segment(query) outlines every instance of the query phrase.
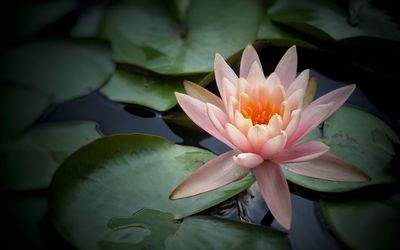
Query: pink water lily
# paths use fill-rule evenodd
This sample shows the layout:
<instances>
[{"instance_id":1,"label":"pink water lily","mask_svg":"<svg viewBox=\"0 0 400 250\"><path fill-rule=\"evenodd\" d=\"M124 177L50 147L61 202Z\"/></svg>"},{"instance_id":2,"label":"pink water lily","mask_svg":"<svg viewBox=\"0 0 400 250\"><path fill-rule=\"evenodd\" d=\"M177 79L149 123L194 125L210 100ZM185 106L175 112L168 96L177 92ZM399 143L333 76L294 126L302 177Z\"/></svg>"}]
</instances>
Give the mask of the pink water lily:
<instances>
[{"instance_id":1,"label":"pink water lily","mask_svg":"<svg viewBox=\"0 0 400 250\"><path fill-rule=\"evenodd\" d=\"M240 66L240 77L230 68L221 55L217 54L215 58L215 78L221 98L196 84L189 82L184 83L187 94L176 93L176 97L183 110L197 125L222 142L229 146L232 150L213 159L199 168L181 183L171 194L170 199L184 198L215 189L244 177L253 169L260 192L276 220L286 229L291 229L291 205L289 188L283 172L283 168L305 176L336 181L365 181L369 178L353 165L328 152L330 147L319 141L298 142L341 106L355 89L355 85L339 88L311 102L315 93L315 85L309 82L309 70L305 70L296 77L297 63L297 54L294 46L287 51L278 64L274 72L265 78L259 58L255 49L250 45L244 49Z\"/></svg>"}]
</instances>

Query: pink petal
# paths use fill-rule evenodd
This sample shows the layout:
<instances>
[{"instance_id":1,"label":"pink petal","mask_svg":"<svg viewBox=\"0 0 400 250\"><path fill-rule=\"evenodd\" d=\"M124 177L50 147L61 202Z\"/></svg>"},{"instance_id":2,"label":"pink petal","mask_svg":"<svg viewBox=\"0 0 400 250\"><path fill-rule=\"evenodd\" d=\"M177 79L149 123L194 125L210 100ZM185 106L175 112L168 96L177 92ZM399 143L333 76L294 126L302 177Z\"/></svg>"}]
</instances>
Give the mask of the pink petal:
<instances>
[{"instance_id":1,"label":"pink petal","mask_svg":"<svg viewBox=\"0 0 400 250\"><path fill-rule=\"evenodd\" d=\"M203 165L194 172L181 183L170 195L170 199L178 199L192 196L213 190L245 177L248 174L249 170L245 168L239 166L234 163L233 157L236 153L233 151L229 151L209 161Z\"/></svg>"},{"instance_id":2,"label":"pink petal","mask_svg":"<svg viewBox=\"0 0 400 250\"><path fill-rule=\"evenodd\" d=\"M306 161L311 160L320 156L329 151L329 146L328 146L321 142L317 141L308 141L291 147L286 149L281 153L275 157L274 156L274 161L276 162L285 163L289 163Z\"/></svg>"},{"instance_id":3,"label":"pink petal","mask_svg":"<svg viewBox=\"0 0 400 250\"><path fill-rule=\"evenodd\" d=\"M250 45L247 45L243 52L241 59L240 68L240 77L245 78L247 78L248 75L251 67L254 62L255 62L262 68L260 60L258 55L256 51L253 46L249 44Z\"/></svg>"},{"instance_id":4,"label":"pink petal","mask_svg":"<svg viewBox=\"0 0 400 250\"><path fill-rule=\"evenodd\" d=\"M296 109L302 108L303 104L304 96L304 92L302 89L298 89L290 95L287 99L288 107L289 105L289 110L292 111Z\"/></svg>"},{"instance_id":5,"label":"pink petal","mask_svg":"<svg viewBox=\"0 0 400 250\"><path fill-rule=\"evenodd\" d=\"M329 103L331 104L325 104L316 106L303 110L299 123L296 130L294 131L288 140L286 147L290 147L310 132L326 119L327 115L329 114L331 109L333 105L333 103Z\"/></svg>"},{"instance_id":6,"label":"pink petal","mask_svg":"<svg viewBox=\"0 0 400 250\"><path fill-rule=\"evenodd\" d=\"M223 102L226 108L228 108L229 105L229 101L232 96L235 97L236 95L236 89L234 85L226 78L224 78L222 84L222 92L220 92Z\"/></svg>"},{"instance_id":7,"label":"pink petal","mask_svg":"<svg viewBox=\"0 0 400 250\"><path fill-rule=\"evenodd\" d=\"M294 131L296 131L297 128L301 118L301 110L299 109L297 109L292 112L290 120L285 130L285 131L287 135L289 139L290 137Z\"/></svg>"},{"instance_id":8,"label":"pink petal","mask_svg":"<svg viewBox=\"0 0 400 250\"><path fill-rule=\"evenodd\" d=\"M217 130L225 137L226 137L225 129L224 128L226 123L229 122L227 115L220 109L214 105L209 103L207 103L207 113L209 117L210 120Z\"/></svg>"},{"instance_id":9,"label":"pink petal","mask_svg":"<svg viewBox=\"0 0 400 250\"><path fill-rule=\"evenodd\" d=\"M268 161L264 161L259 167L255 168L255 174L257 182L260 192L264 199L268 207L275 218L285 229L289 230L291 226L291 221L292 213L290 195L288 185L282 170L280 166L274 162Z\"/></svg>"},{"instance_id":10,"label":"pink petal","mask_svg":"<svg viewBox=\"0 0 400 250\"><path fill-rule=\"evenodd\" d=\"M247 77L246 79L249 83L253 85L263 83L265 80L265 78L262 67L256 62L254 62L251 67Z\"/></svg>"},{"instance_id":11,"label":"pink petal","mask_svg":"<svg viewBox=\"0 0 400 250\"><path fill-rule=\"evenodd\" d=\"M247 152L251 151L251 147L252 148L247 138L240 130L230 123L226 123L225 128L225 130L231 142L242 152Z\"/></svg>"},{"instance_id":12,"label":"pink petal","mask_svg":"<svg viewBox=\"0 0 400 250\"><path fill-rule=\"evenodd\" d=\"M288 89L292 82L295 80L297 71L297 57L296 46L292 46L292 47L287 50L287 51L281 59L277 66L276 65L275 71L279 77L280 80L282 85L284 86L285 90Z\"/></svg>"},{"instance_id":13,"label":"pink petal","mask_svg":"<svg viewBox=\"0 0 400 250\"><path fill-rule=\"evenodd\" d=\"M236 110L235 115L235 126L242 131L242 133L246 135L248 131L253 125L251 119L244 118L240 111Z\"/></svg>"},{"instance_id":14,"label":"pink petal","mask_svg":"<svg viewBox=\"0 0 400 250\"><path fill-rule=\"evenodd\" d=\"M316 94L317 88L317 82L316 77L312 76L314 77L309 78L309 82L305 93L304 96L303 104L303 108L306 107L313 101Z\"/></svg>"},{"instance_id":15,"label":"pink petal","mask_svg":"<svg viewBox=\"0 0 400 250\"><path fill-rule=\"evenodd\" d=\"M267 141L271 136L271 132L266 125L259 125L257 124L249 129L248 134L248 139L255 150L256 148L257 152Z\"/></svg>"},{"instance_id":16,"label":"pink petal","mask_svg":"<svg viewBox=\"0 0 400 250\"><path fill-rule=\"evenodd\" d=\"M348 99L355 89L356 86L357 85L353 84L351 85L336 89L324 95L317 99L308 106L305 110L310 109L318 105L322 104L326 104L331 102L335 102L331 110L327 115L327 117L328 117L344 104L347 99Z\"/></svg>"},{"instance_id":17,"label":"pink petal","mask_svg":"<svg viewBox=\"0 0 400 250\"><path fill-rule=\"evenodd\" d=\"M206 104L190 96L183 94L175 92L176 97L178 102L184 111L194 123L195 123L204 130L216 138L230 147L235 148L230 141L223 136L214 126L210 120L208 116L207 108Z\"/></svg>"},{"instance_id":18,"label":"pink petal","mask_svg":"<svg viewBox=\"0 0 400 250\"><path fill-rule=\"evenodd\" d=\"M237 165L247 168L253 168L258 166L259 165L264 161L262 157L257 154L251 153L242 153L238 155L233 157L234 160Z\"/></svg>"},{"instance_id":19,"label":"pink petal","mask_svg":"<svg viewBox=\"0 0 400 250\"><path fill-rule=\"evenodd\" d=\"M264 159L270 159L277 154L281 152L284 148L286 143L287 137L286 133L283 131L278 135L268 140L263 146L261 150L261 154Z\"/></svg>"},{"instance_id":20,"label":"pink petal","mask_svg":"<svg viewBox=\"0 0 400 250\"><path fill-rule=\"evenodd\" d=\"M223 90L222 86L223 82L224 77L225 78L227 79L235 86L237 82L238 78L236 74L232 69L226 62L223 57L219 54L217 53L215 57L214 65L215 75L215 79L220 93L222 96Z\"/></svg>"},{"instance_id":21,"label":"pink petal","mask_svg":"<svg viewBox=\"0 0 400 250\"><path fill-rule=\"evenodd\" d=\"M283 129L283 122L281 117L277 114L274 114L270 119L268 124L268 128L271 132L272 136L274 136L280 134L282 129Z\"/></svg>"},{"instance_id":22,"label":"pink petal","mask_svg":"<svg viewBox=\"0 0 400 250\"><path fill-rule=\"evenodd\" d=\"M292 163L285 164L287 170L302 175L315 178L329 180L333 181L354 182L368 181L369 177L362 171L352 164L342 159L335 155L328 153L326 153L321 156L312 160L304 162Z\"/></svg>"},{"instance_id":23,"label":"pink petal","mask_svg":"<svg viewBox=\"0 0 400 250\"><path fill-rule=\"evenodd\" d=\"M307 86L309 82L309 69L306 69L300 73L294 81L286 91L287 96L289 96L297 90L300 89L304 91L305 92L307 88Z\"/></svg>"},{"instance_id":24,"label":"pink petal","mask_svg":"<svg viewBox=\"0 0 400 250\"><path fill-rule=\"evenodd\" d=\"M221 109L224 110L224 105L221 99L217 96L211 92L197 84L194 83L190 81L184 81L184 86L187 94L203 102L207 103L211 103Z\"/></svg>"}]
</instances>

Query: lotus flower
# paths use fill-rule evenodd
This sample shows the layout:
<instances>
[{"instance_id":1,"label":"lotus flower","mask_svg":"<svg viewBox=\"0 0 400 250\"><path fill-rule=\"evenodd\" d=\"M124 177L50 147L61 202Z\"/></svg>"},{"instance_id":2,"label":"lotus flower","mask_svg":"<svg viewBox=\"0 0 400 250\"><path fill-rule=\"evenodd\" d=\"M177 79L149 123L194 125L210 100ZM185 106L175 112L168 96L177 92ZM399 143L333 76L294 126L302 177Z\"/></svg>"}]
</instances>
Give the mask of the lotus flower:
<instances>
[{"instance_id":1,"label":"lotus flower","mask_svg":"<svg viewBox=\"0 0 400 250\"><path fill-rule=\"evenodd\" d=\"M241 60L239 78L219 53L215 58L215 78L221 98L194 83L186 82L185 87L187 94L176 93L176 97L183 110L197 125L233 149L211 160L199 168L181 183L173 192L169 198L174 199L184 198L209 191L230 183L246 176L252 168L260 191L274 218L288 231L291 225L291 205L289 188L283 172L283 168L305 176L336 181L364 181L368 179L366 175L351 164L328 152L330 147L319 141L300 142L301 139L315 128L341 106L355 89L355 85L339 88L311 102L315 93L315 85L309 83L309 70L305 70L296 77L297 63L296 46L292 47L285 53L272 74L265 78L259 58L255 49L250 45L245 48Z\"/></svg>"}]
</instances>

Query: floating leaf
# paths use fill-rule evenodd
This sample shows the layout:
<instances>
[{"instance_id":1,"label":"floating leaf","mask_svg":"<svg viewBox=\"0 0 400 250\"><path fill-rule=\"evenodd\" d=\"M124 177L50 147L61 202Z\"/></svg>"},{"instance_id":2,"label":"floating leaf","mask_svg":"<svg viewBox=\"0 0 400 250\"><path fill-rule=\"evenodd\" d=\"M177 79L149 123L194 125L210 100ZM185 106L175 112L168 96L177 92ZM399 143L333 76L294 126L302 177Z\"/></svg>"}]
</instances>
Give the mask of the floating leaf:
<instances>
[{"instance_id":1,"label":"floating leaf","mask_svg":"<svg viewBox=\"0 0 400 250\"><path fill-rule=\"evenodd\" d=\"M208 0L194 0L189 5L185 19L180 22L174 16L167 3L159 0L145 1L120 1L108 7L105 13L102 30L102 34L111 41L115 59L119 62L137 65L161 74L179 74L211 72L216 51L225 57L230 57L239 51L249 43L253 42L256 36L261 15L261 4L257 1L246 2L238 0L231 1L227 0L216 1Z\"/></svg>"},{"instance_id":2,"label":"floating leaf","mask_svg":"<svg viewBox=\"0 0 400 250\"><path fill-rule=\"evenodd\" d=\"M56 173L52 183L50 193L51 215L57 229L75 246L81 249L97 249L106 236L114 233L109 224L113 218L124 217L129 217L143 209L156 210L160 213L168 213L168 220L177 219L193 214L219 203L247 188L255 181L251 174L239 181L205 194L186 199L172 201L168 198L171 192L182 180L205 162L212 158L212 154L207 151L193 147L176 145L160 137L137 134L131 135L117 135L100 139L78 150L66 160ZM128 239L134 243L141 242L146 235L154 233L161 237L156 231L139 229L134 230L133 239ZM123 245L125 232L114 237L114 240ZM158 248L164 248L164 242L159 242ZM167 234L164 230L158 231Z\"/></svg>"},{"instance_id":3,"label":"floating leaf","mask_svg":"<svg viewBox=\"0 0 400 250\"><path fill-rule=\"evenodd\" d=\"M2 85L0 88L0 106L1 110L0 115L1 132L0 139L0 146L9 141L13 137L18 135L25 130L29 128L38 117L43 113L50 103L48 97L39 94L19 87L7 85Z\"/></svg>"},{"instance_id":4,"label":"floating leaf","mask_svg":"<svg viewBox=\"0 0 400 250\"><path fill-rule=\"evenodd\" d=\"M360 199L348 201L333 201L321 200L322 213L328 225L335 235L351 249L364 249L368 250L377 249L398 249L398 230L400 226L400 204L399 193L387 198L383 197L379 200L371 198L369 199Z\"/></svg>"},{"instance_id":5,"label":"floating leaf","mask_svg":"<svg viewBox=\"0 0 400 250\"><path fill-rule=\"evenodd\" d=\"M8 83L15 83L36 90L41 93L46 94L55 102L60 102L72 98L87 94L97 89L104 83L114 70L114 65L111 58L111 51L103 44L71 40L53 39L37 40L20 46L5 52L0 57L0 79Z\"/></svg>"},{"instance_id":6,"label":"floating leaf","mask_svg":"<svg viewBox=\"0 0 400 250\"><path fill-rule=\"evenodd\" d=\"M174 221L172 214L149 209L144 209L139 211L130 217L124 217L114 218L107 224L112 230L99 243L99 249L114 249L124 246L124 249L199 249L241 249L245 248L258 249L289 249L289 243L285 233L268 228L209 216L196 216L185 218L182 223Z\"/></svg>"},{"instance_id":7,"label":"floating leaf","mask_svg":"<svg viewBox=\"0 0 400 250\"><path fill-rule=\"evenodd\" d=\"M286 28L279 26L279 24L273 23L267 14L265 14L262 19L259 28L257 36L257 40L265 40L267 43L278 46L288 46L295 45L308 48L312 48L316 49L317 47L311 43L307 41L302 37L292 32Z\"/></svg>"},{"instance_id":8,"label":"floating leaf","mask_svg":"<svg viewBox=\"0 0 400 250\"><path fill-rule=\"evenodd\" d=\"M97 132L95 123L86 121L82 122L69 122L46 124L39 125L31 129L24 135L1 150L0 155L1 162L0 173L0 185L1 189L14 190L25 190L47 188L55 171L60 165L69 155L80 147L100 137L99 133Z\"/></svg>"},{"instance_id":9,"label":"floating leaf","mask_svg":"<svg viewBox=\"0 0 400 250\"><path fill-rule=\"evenodd\" d=\"M285 171L286 178L295 183L317 191L330 192L342 192L366 186L382 183L389 183L397 180L398 178L391 167L391 163L395 156L395 153L391 142L399 140L395 132L382 121L376 117L370 114L351 107L343 107L336 112L332 117L326 120L324 124L320 140L330 146L330 152L335 154L352 163L366 173L372 180L364 182L343 182L329 181L302 176L289 171ZM317 133L313 133L313 139ZM378 134L380 139L377 139Z\"/></svg>"},{"instance_id":10,"label":"floating leaf","mask_svg":"<svg viewBox=\"0 0 400 250\"><path fill-rule=\"evenodd\" d=\"M87 10L83 13L81 15L74 26L71 30L71 35L75 37L97 37L99 32L99 29L103 15L104 7L105 6L99 5L91 8Z\"/></svg>"},{"instance_id":11,"label":"floating leaf","mask_svg":"<svg viewBox=\"0 0 400 250\"><path fill-rule=\"evenodd\" d=\"M110 99L114 101L126 103L138 104L160 111L164 111L169 109L176 105L177 101L174 92L184 92L183 81L187 79L193 79L193 77L165 77L158 75L145 75L138 73L129 72L122 70L117 70L113 75L109 82L99 91ZM200 79L202 77L196 77L196 79Z\"/></svg>"},{"instance_id":12,"label":"floating leaf","mask_svg":"<svg viewBox=\"0 0 400 250\"><path fill-rule=\"evenodd\" d=\"M273 21L286 25L313 36L325 39L341 40L366 37L373 38L379 38L396 41L400 41L399 25L394 22L392 17L375 7L368 1L351 1L347 10L340 1L322 0L308 0L302 1L278 0L268 9L268 14Z\"/></svg>"}]
</instances>

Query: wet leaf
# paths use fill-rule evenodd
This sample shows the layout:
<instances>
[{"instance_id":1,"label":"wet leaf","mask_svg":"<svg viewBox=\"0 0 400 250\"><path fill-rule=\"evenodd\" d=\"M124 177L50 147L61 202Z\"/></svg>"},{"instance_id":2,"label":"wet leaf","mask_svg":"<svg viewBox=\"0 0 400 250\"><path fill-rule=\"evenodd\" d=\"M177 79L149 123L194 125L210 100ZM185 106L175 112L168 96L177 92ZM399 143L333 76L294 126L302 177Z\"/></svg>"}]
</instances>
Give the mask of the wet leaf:
<instances>
[{"instance_id":1,"label":"wet leaf","mask_svg":"<svg viewBox=\"0 0 400 250\"><path fill-rule=\"evenodd\" d=\"M107 225L112 229L99 243L100 249L134 249L138 248L157 249L161 248L166 249L241 249L245 248L258 249L289 249L289 243L285 233L274 230L270 228L252 225L210 216L199 216L187 217L181 222L174 221L172 214L149 209L143 209L134 214L130 217L125 217L113 218Z\"/></svg>"},{"instance_id":2,"label":"wet leaf","mask_svg":"<svg viewBox=\"0 0 400 250\"><path fill-rule=\"evenodd\" d=\"M268 14L273 21L286 25L312 36L325 39L330 39L342 41L347 39L362 38L378 38L396 41L400 41L399 25L395 23L394 19L383 11L374 6L368 1L350 1L347 6L339 1L321 0L292 1L288 0L278 0L268 9Z\"/></svg>"},{"instance_id":3,"label":"wet leaf","mask_svg":"<svg viewBox=\"0 0 400 250\"><path fill-rule=\"evenodd\" d=\"M28 131L22 136L9 144L1 150L0 155L1 162L0 173L0 188L8 190L27 190L47 188L55 171L68 156L80 147L100 137L99 133L97 132L95 123L86 121L80 121L78 122L68 122L43 124L36 126Z\"/></svg>"},{"instance_id":4,"label":"wet leaf","mask_svg":"<svg viewBox=\"0 0 400 250\"><path fill-rule=\"evenodd\" d=\"M330 152L337 155L353 164L365 172L372 180L364 182L345 182L327 181L303 176L295 174L289 171L285 171L286 178L295 183L317 191L330 192L341 192L356 189L361 187L383 183L388 183L396 181L399 177L395 174L392 168L392 161L395 156L395 152L393 148L392 141L400 141L395 132L380 119L366 112L353 108L345 106L340 109L328 119L325 121L320 140L330 146ZM317 133L313 133L312 138L316 138ZM377 139L378 134L380 139Z\"/></svg>"},{"instance_id":5,"label":"wet leaf","mask_svg":"<svg viewBox=\"0 0 400 250\"><path fill-rule=\"evenodd\" d=\"M261 16L261 6L259 1L246 2L238 0L230 1L226 0L216 1L208 0L204 1L194 0L189 4L186 16L183 21L178 21L173 12L164 1L155 0L149 1L140 1L120 1L108 7L105 13L102 30L102 35L111 41L115 60L121 63L133 64L161 74L177 74L200 73L212 71L216 51L226 58L230 57L245 47L248 43L252 43L256 37L258 26Z\"/></svg>"},{"instance_id":6,"label":"wet leaf","mask_svg":"<svg viewBox=\"0 0 400 250\"><path fill-rule=\"evenodd\" d=\"M305 37L300 36L279 24L272 22L268 14L264 14L261 21L257 36L257 40L265 41L269 44L279 46L290 46L295 45L308 48L312 48L316 49L317 47L310 42L306 41Z\"/></svg>"},{"instance_id":7,"label":"wet leaf","mask_svg":"<svg viewBox=\"0 0 400 250\"><path fill-rule=\"evenodd\" d=\"M68 158L57 172L53 180L50 193L51 215L56 227L65 238L75 246L82 249L99 249L105 236L114 233L109 227L110 220L116 217L129 217L143 209L157 210L157 213L168 213L167 220L178 219L193 214L219 203L247 188L254 182L254 178L250 175L238 181L211 192L186 199L172 201L168 198L173 189L187 176L214 156L207 151L193 147L176 145L160 137L137 134L130 135L119 135L103 138L83 147ZM133 229L132 239L127 239L132 243L139 243L148 235L156 232L140 229ZM131 233L114 234L113 240L123 244L124 236ZM168 230L158 231L169 235L172 225L165 225ZM159 242L158 248L163 248L165 242ZM165 237L160 234L156 237ZM141 220L147 218L140 216Z\"/></svg>"},{"instance_id":8,"label":"wet leaf","mask_svg":"<svg viewBox=\"0 0 400 250\"><path fill-rule=\"evenodd\" d=\"M114 65L111 58L111 52L104 44L85 41L68 40L58 39L46 39L33 41L7 51L0 56L0 80L8 83L21 85L49 96L53 102L59 102L87 94L97 89L104 83L114 70Z\"/></svg>"},{"instance_id":9,"label":"wet leaf","mask_svg":"<svg viewBox=\"0 0 400 250\"><path fill-rule=\"evenodd\" d=\"M9 85L2 85L0 88L0 110L1 108L0 117L1 130L0 139L0 147L4 144L30 127L46 109L50 103L49 97L18 87Z\"/></svg>"},{"instance_id":10,"label":"wet leaf","mask_svg":"<svg viewBox=\"0 0 400 250\"><path fill-rule=\"evenodd\" d=\"M174 92L184 92L183 81L187 79L194 79L198 80L202 78L203 75L196 77L164 77L159 75L135 73L122 70L117 70L113 75L108 83L104 87L100 89L100 92L113 101L142 105L159 111L165 111L171 108L177 104L177 102Z\"/></svg>"},{"instance_id":11,"label":"wet leaf","mask_svg":"<svg viewBox=\"0 0 400 250\"><path fill-rule=\"evenodd\" d=\"M335 235L351 249L364 249L368 250L377 249L398 249L398 230L400 226L400 205L399 192L389 197L382 196L380 199L369 198L371 199L360 199L348 201L333 201L321 200L322 213L328 225Z\"/></svg>"}]
</instances>

